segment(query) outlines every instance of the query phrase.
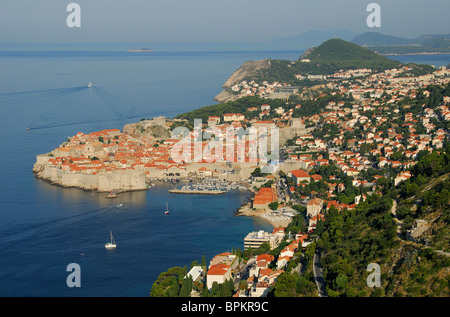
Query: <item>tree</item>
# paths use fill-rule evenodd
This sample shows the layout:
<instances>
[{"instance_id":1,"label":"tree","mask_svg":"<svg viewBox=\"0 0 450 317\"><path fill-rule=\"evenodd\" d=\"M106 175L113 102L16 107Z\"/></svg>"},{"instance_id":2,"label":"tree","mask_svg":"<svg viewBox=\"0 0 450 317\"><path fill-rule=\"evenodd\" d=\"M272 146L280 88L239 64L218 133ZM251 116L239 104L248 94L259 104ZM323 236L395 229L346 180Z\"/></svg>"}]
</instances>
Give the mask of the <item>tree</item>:
<instances>
[{"instance_id":1,"label":"tree","mask_svg":"<svg viewBox=\"0 0 450 317\"><path fill-rule=\"evenodd\" d=\"M348 277L344 274L339 274L335 281L336 287L338 289L343 289L347 285L349 281Z\"/></svg>"},{"instance_id":2,"label":"tree","mask_svg":"<svg viewBox=\"0 0 450 317\"><path fill-rule=\"evenodd\" d=\"M188 278L183 279L181 287L179 293L179 297L189 297L193 287L193 283L192 278L191 276L186 277Z\"/></svg>"},{"instance_id":3,"label":"tree","mask_svg":"<svg viewBox=\"0 0 450 317\"><path fill-rule=\"evenodd\" d=\"M269 204L268 207L273 210L277 210L279 206L279 203L277 202L273 202Z\"/></svg>"},{"instance_id":4,"label":"tree","mask_svg":"<svg viewBox=\"0 0 450 317\"><path fill-rule=\"evenodd\" d=\"M207 267L205 255L202 255L201 265L204 269L205 268Z\"/></svg>"},{"instance_id":5,"label":"tree","mask_svg":"<svg viewBox=\"0 0 450 317\"><path fill-rule=\"evenodd\" d=\"M176 267L172 267L166 272L161 273L158 278L153 284L150 293L150 297L174 297L178 296L180 289L180 279L184 277L187 272L186 268Z\"/></svg>"},{"instance_id":6,"label":"tree","mask_svg":"<svg viewBox=\"0 0 450 317\"><path fill-rule=\"evenodd\" d=\"M285 272L280 275L277 280L274 286L275 290L274 291L274 296L277 297L298 297L297 290L297 283L299 276L297 272L291 273L293 274L287 273Z\"/></svg>"}]
</instances>

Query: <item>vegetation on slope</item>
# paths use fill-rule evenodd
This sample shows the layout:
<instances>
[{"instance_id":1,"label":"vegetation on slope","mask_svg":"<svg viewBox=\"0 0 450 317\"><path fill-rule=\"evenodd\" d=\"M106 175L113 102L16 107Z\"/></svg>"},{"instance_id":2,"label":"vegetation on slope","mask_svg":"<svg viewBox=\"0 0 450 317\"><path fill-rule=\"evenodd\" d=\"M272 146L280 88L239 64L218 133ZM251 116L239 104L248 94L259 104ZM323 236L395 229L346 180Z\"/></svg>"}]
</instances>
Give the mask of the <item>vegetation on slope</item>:
<instances>
[{"instance_id":1,"label":"vegetation on slope","mask_svg":"<svg viewBox=\"0 0 450 317\"><path fill-rule=\"evenodd\" d=\"M355 210L340 212L333 208L326 212L323 231L317 242L318 247L323 250L322 263L329 296L449 296L449 279L448 270L450 262L447 256L429 247L398 238L396 232L397 226L391 209L394 199L399 199L399 206L407 205L413 192L408 192L408 188L418 183L424 186L431 183L434 178L445 175L448 171L449 147L445 150L439 153L435 152L424 156L413 169L414 176L409 183L405 182L398 191L395 187L386 188L387 195L381 196L377 194L370 195L365 202L359 204ZM430 195L437 197L424 209L436 216L439 212L440 225L434 236L436 246L444 243L448 247L449 196L448 189L448 180L439 180L420 194L426 196ZM379 264L381 268L381 287L372 288L367 286L367 266L371 263ZM409 213L406 208L400 215L405 218ZM409 214L416 217L424 214ZM433 192L432 188L441 190Z\"/></svg>"},{"instance_id":2,"label":"vegetation on slope","mask_svg":"<svg viewBox=\"0 0 450 317\"><path fill-rule=\"evenodd\" d=\"M270 82L276 81L305 86L315 84L307 80L300 81L296 79L295 75L299 74L304 75L312 74L326 75L335 73L342 69L351 69L368 68L374 71L381 71L397 67L402 63L390 59L358 45L339 39L330 39L319 46L309 50L297 61L293 62L285 60L271 60L271 67L266 69L261 70L258 74L248 79L263 80ZM309 62L302 62L301 59L309 59Z\"/></svg>"}]
</instances>

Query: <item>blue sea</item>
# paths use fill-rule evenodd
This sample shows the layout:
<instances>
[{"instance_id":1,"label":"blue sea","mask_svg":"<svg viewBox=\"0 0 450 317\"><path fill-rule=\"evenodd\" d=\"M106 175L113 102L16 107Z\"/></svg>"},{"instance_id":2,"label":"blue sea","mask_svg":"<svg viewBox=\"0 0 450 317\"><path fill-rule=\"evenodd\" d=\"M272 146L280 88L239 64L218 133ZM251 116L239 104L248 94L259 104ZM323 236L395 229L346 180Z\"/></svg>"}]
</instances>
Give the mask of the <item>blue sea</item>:
<instances>
[{"instance_id":1,"label":"blue sea","mask_svg":"<svg viewBox=\"0 0 450 317\"><path fill-rule=\"evenodd\" d=\"M0 296L58 297L63 296L146 297L159 274L174 266L190 266L192 261L200 262L203 254L208 262L214 255L236 248L243 248L243 240L248 232L258 230L272 230L271 224L256 218L235 216L235 211L250 198L249 193L244 191L233 191L216 197L168 194L168 190L174 187L172 183L161 182L146 191L123 193L116 199L107 199L104 194L55 186L34 177L32 170L37 154L47 153L78 132L89 133L103 129L122 128L125 124L160 115L168 117L214 103L213 97L218 94L227 78L245 61L267 58L295 60L301 55L302 51L269 49L242 50L229 48L225 50L217 48L191 49L180 44L166 47L150 53L130 53L126 51L137 47L40 47L0 47L0 129L1 135L0 178L2 185L0 191ZM406 56L407 60L439 66L450 64L450 55ZM79 264L81 287L67 287L66 280L70 273L66 267L72 263ZM117 249L109 251L103 245L110 240L110 229L117 243ZM172 213L165 216L166 201ZM93 89L86 88L89 82L94 84Z\"/></svg>"}]
</instances>

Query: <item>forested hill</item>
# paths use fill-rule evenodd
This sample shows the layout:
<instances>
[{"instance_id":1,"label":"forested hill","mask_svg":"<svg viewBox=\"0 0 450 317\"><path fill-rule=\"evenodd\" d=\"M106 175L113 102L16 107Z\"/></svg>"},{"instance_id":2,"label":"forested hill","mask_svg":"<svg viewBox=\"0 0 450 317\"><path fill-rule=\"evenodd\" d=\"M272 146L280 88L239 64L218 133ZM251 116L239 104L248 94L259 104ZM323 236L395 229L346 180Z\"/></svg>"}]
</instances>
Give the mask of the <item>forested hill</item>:
<instances>
[{"instance_id":1,"label":"forested hill","mask_svg":"<svg viewBox=\"0 0 450 317\"><path fill-rule=\"evenodd\" d=\"M339 39L329 39L316 48L308 49L297 61L279 60L271 60L271 64L269 68L262 69L250 78L246 78L246 80L254 80L258 81L265 80L269 82L281 82L295 85L299 84L304 84L305 82L300 83L297 79L295 75L327 75L335 73L342 69L354 69L367 68L376 71L381 71L401 66L400 62L392 60L386 57L353 43Z\"/></svg>"},{"instance_id":2,"label":"forested hill","mask_svg":"<svg viewBox=\"0 0 450 317\"><path fill-rule=\"evenodd\" d=\"M314 48L302 55L301 59L307 58L314 64L318 66L321 64L326 64L330 66L334 66L340 68L357 68L361 67L368 68L374 68L378 70L382 70L395 67L400 63L378 54L377 54L370 50L353 43L338 39L331 39L326 41L316 48Z\"/></svg>"}]
</instances>

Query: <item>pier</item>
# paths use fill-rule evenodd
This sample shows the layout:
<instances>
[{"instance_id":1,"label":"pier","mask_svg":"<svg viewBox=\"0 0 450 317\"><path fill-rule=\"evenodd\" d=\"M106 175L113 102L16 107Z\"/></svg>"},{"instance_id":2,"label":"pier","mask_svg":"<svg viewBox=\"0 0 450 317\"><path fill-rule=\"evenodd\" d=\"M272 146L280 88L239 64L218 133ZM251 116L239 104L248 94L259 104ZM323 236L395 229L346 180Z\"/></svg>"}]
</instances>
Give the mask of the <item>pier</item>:
<instances>
[{"instance_id":1,"label":"pier","mask_svg":"<svg viewBox=\"0 0 450 317\"><path fill-rule=\"evenodd\" d=\"M169 190L169 193L188 194L199 194L214 195L218 195L226 193L226 191L216 190L205 190L187 189L171 189L173 190Z\"/></svg>"}]
</instances>

